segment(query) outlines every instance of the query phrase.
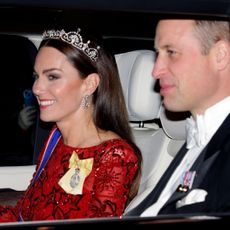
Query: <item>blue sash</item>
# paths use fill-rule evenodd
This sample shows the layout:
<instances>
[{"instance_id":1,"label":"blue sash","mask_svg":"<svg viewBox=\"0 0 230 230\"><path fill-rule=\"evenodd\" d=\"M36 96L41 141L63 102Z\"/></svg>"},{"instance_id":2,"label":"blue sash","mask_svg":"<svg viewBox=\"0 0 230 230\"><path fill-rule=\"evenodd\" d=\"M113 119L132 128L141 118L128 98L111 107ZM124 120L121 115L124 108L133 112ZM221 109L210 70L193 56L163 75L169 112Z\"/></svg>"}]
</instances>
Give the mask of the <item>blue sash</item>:
<instances>
[{"instance_id":1,"label":"blue sash","mask_svg":"<svg viewBox=\"0 0 230 230\"><path fill-rule=\"evenodd\" d=\"M29 186L30 187L32 187L34 183L39 177L42 171L42 170L45 166L52 153L56 146L61 136L60 132L57 127L51 133L49 136L49 140L48 138L41 161L37 170ZM20 222L24 220L23 219L21 215L21 210L19 213L19 220Z\"/></svg>"}]
</instances>

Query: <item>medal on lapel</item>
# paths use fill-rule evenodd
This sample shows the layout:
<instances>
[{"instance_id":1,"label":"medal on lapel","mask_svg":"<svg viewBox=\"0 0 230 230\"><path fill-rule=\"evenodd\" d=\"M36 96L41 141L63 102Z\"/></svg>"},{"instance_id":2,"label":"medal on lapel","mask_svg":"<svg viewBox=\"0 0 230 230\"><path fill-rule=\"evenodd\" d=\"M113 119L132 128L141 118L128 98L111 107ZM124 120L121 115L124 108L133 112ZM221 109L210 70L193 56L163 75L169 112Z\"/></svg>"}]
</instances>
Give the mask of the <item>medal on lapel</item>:
<instances>
[{"instance_id":1,"label":"medal on lapel","mask_svg":"<svg viewBox=\"0 0 230 230\"><path fill-rule=\"evenodd\" d=\"M181 178L181 182L177 189L178 192L187 192L189 188L190 189L191 189L196 173L196 171L187 171L183 173Z\"/></svg>"},{"instance_id":2,"label":"medal on lapel","mask_svg":"<svg viewBox=\"0 0 230 230\"><path fill-rule=\"evenodd\" d=\"M80 160L77 154L74 150L69 161L69 169L59 181L58 183L67 193L75 195L80 194L82 194L83 186L85 179L90 173L92 170L93 162L93 158L84 159Z\"/></svg>"}]
</instances>

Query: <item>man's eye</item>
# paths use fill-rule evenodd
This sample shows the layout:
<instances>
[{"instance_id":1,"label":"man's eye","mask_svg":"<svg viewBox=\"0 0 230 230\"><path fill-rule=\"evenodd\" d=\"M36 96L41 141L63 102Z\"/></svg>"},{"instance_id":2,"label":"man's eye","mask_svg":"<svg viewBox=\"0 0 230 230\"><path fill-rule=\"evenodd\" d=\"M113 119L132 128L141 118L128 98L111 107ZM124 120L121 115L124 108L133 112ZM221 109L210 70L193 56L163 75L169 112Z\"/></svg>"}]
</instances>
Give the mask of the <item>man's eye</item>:
<instances>
[{"instance_id":1,"label":"man's eye","mask_svg":"<svg viewBox=\"0 0 230 230\"><path fill-rule=\"evenodd\" d=\"M159 52L160 51L156 50L155 51L156 59L159 55Z\"/></svg>"},{"instance_id":2,"label":"man's eye","mask_svg":"<svg viewBox=\"0 0 230 230\"><path fill-rule=\"evenodd\" d=\"M174 55L176 54L176 51L172 50L167 50L168 55L171 55L169 56Z\"/></svg>"}]
</instances>

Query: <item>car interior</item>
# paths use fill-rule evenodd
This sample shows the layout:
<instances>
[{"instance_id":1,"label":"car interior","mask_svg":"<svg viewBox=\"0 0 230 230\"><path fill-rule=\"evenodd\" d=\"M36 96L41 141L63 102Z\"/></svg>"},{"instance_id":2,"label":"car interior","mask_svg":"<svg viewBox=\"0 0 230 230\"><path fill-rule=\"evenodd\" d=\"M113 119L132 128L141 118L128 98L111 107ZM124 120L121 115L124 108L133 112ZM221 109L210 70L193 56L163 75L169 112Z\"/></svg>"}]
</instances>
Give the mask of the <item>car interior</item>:
<instances>
[{"instance_id":1,"label":"car interior","mask_svg":"<svg viewBox=\"0 0 230 230\"><path fill-rule=\"evenodd\" d=\"M185 131L184 121L186 117L179 117L179 123L177 119L171 120L167 117L161 101L161 97L159 93L157 82L151 75L151 73L155 57L155 51L146 49L141 49L115 54L115 58L118 67L120 78L127 107L130 123L136 143L140 147L143 157L142 176L138 194L125 210L129 211L145 198L155 185L175 155L177 151L184 141ZM42 122L38 116L34 137L34 150L33 159L29 164L25 164L22 158L21 165L9 165L6 167L0 167L0 188L5 191L25 191L30 182L36 166L36 159L53 124ZM170 134L170 125L173 126ZM172 123L176 123L176 129Z\"/></svg>"},{"instance_id":2,"label":"car interior","mask_svg":"<svg viewBox=\"0 0 230 230\"><path fill-rule=\"evenodd\" d=\"M185 141L185 119L191 115L187 113L175 113L167 111L162 104L158 83L152 76L152 70L156 54L154 50L154 32L157 21L161 18L173 17L180 18L187 18L191 17L204 18L228 19L229 15L230 4L229 0L223 0L220 5L218 0L172 0L150 2L146 0L126 1L73 1L69 0L56 2L39 0L29 1L5 0L0 0L0 11L0 58L2 78L1 103L2 109L0 115L2 131L5 135L1 143L0 158L0 204L10 204L14 205L30 183L36 166L38 155L53 124L42 122L37 115L33 135L22 142L18 141L22 134L17 131L17 115L23 105L23 90L31 88L32 82L33 63L41 40L42 32L46 29L64 26L71 29L78 27L85 27L101 36L105 45L114 56L117 64L127 107L130 123L136 143L140 147L143 157L142 174L140 187L137 195L126 208L126 213L138 205L149 193L156 184L165 170ZM110 223L119 226L133 225L139 228L144 225L162 225L173 224L187 227L186 222L200 226L204 223L212 225L211 221L204 222L197 219L193 222L190 217L180 216L168 216L159 218L123 218L115 218L96 220L63 221L28 223L21 225L24 229L38 229L45 226L50 229L74 228L77 224L103 227L108 227ZM17 228L17 224L7 225L3 224L0 228ZM8 143L9 135L14 142ZM31 143L33 147L29 151L23 148L31 147ZM223 216L221 224L226 220ZM14 119L14 123L10 119Z\"/></svg>"}]
</instances>

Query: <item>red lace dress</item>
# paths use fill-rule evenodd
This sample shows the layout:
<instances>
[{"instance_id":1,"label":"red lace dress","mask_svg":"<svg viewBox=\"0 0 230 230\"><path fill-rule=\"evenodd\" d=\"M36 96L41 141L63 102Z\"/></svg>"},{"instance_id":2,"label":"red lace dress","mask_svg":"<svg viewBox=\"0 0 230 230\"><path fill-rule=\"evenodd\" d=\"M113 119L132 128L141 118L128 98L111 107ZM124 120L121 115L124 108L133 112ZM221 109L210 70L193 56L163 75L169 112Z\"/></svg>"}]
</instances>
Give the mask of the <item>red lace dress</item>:
<instances>
[{"instance_id":1,"label":"red lace dress","mask_svg":"<svg viewBox=\"0 0 230 230\"><path fill-rule=\"evenodd\" d=\"M0 206L0 222L18 221L20 212L24 221L39 220L69 219L80 218L109 217L119 216L123 213L133 179L138 167L137 158L129 144L125 140L117 139L106 141L96 146L85 148L74 148L64 145L62 137L61 138L41 174L34 184L28 188L24 195L19 201L15 207L7 206ZM79 160L86 159L93 159L93 163L90 172L85 178L82 189L80 189L81 194L72 194L64 190L59 184L60 179L66 174L70 166L70 159L73 154L75 152ZM42 156L40 155L39 161Z\"/></svg>"}]
</instances>

